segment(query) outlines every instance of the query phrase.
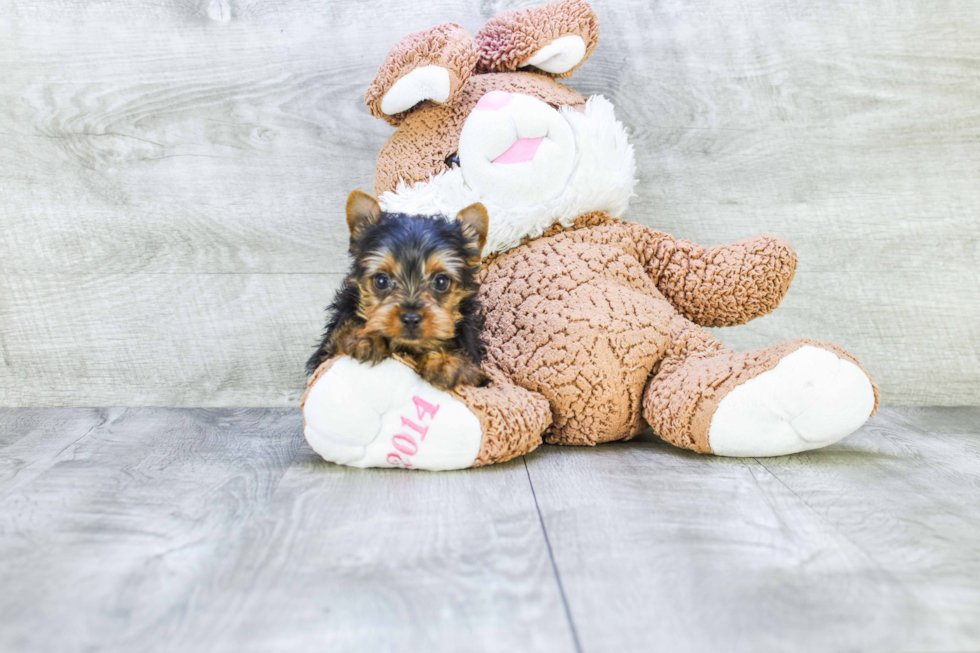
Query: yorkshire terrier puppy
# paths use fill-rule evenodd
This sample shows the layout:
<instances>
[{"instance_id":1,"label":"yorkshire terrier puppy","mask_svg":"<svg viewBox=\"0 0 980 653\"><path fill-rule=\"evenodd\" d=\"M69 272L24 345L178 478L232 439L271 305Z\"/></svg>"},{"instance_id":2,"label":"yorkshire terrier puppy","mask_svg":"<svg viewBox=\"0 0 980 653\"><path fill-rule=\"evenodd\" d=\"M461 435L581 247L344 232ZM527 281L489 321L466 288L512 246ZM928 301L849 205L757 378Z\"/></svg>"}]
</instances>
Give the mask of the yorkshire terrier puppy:
<instances>
[{"instance_id":1,"label":"yorkshire terrier puppy","mask_svg":"<svg viewBox=\"0 0 980 653\"><path fill-rule=\"evenodd\" d=\"M328 310L329 318L321 344L306 365L311 375L323 361L337 355L347 355L359 361L376 364L393 355L411 359L422 378L439 389L449 390L459 385L478 385L486 380L480 368L484 352L482 308L476 296L478 286L476 279L489 223L485 208L478 203L461 210L455 220L382 212L375 198L356 190L348 197L346 209L353 265Z\"/></svg>"}]
</instances>

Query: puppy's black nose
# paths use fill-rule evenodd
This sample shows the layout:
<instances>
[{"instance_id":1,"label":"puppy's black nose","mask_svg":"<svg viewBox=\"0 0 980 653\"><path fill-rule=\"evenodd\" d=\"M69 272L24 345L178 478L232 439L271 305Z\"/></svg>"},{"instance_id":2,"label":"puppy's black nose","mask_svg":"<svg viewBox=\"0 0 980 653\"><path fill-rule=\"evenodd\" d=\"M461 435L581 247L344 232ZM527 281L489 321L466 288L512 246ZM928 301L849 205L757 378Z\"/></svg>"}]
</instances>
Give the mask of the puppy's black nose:
<instances>
[{"instance_id":1,"label":"puppy's black nose","mask_svg":"<svg viewBox=\"0 0 980 653\"><path fill-rule=\"evenodd\" d=\"M417 327L420 323L422 319L421 315L413 312L403 313L400 318L403 325L409 328L413 329Z\"/></svg>"}]
</instances>

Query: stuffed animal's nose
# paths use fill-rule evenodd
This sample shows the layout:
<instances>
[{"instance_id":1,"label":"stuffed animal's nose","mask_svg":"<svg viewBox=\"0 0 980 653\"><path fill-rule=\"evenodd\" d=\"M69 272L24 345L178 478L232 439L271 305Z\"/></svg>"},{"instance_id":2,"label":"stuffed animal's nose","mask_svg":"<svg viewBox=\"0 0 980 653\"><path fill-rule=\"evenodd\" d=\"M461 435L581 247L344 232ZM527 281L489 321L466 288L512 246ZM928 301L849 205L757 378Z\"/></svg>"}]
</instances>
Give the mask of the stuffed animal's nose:
<instances>
[{"instance_id":1,"label":"stuffed animal's nose","mask_svg":"<svg viewBox=\"0 0 980 653\"><path fill-rule=\"evenodd\" d=\"M476 105L476 109L485 110L496 110L501 108L508 104L512 99L512 95L506 91L498 90L494 90L482 96Z\"/></svg>"},{"instance_id":2,"label":"stuffed animal's nose","mask_svg":"<svg viewBox=\"0 0 980 653\"><path fill-rule=\"evenodd\" d=\"M410 328L416 328L420 323L422 318L420 314L412 312L407 313L403 313L400 319L403 325Z\"/></svg>"}]
</instances>

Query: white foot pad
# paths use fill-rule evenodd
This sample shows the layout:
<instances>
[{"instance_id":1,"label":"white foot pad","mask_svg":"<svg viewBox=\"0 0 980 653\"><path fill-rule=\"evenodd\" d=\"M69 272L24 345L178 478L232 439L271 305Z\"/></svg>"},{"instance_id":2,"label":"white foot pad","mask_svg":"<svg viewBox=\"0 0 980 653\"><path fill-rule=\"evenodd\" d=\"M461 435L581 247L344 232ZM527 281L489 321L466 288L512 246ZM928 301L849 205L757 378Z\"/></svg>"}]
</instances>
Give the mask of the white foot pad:
<instances>
[{"instance_id":1,"label":"white foot pad","mask_svg":"<svg viewBox=\"0 0 980 653\"><path fill-rule=\"evenodd\" d=\"M356 467L402 467L414 469L439 470L468 468L474 463L482 442L482 429L478 419L465 405L447 393L432 387L406 365L390 359L373 366L345 357L338 360L313 386L304 407L305 436L313 450L328 461Z\"/></svg>"},{"instance_id":2,"label":"white foot pad","mask_svg":"<svg viewBox=\"0 0 980 653\"><path fill-rule=\"evenodd\" d=\"M709 429L709 445L717 456L778 456L823 447L838 441L858 429L869 418L874 406L874 391L869 378L859 367L822 348L804 346L784 357L772 370L764 372L735 388L719 403Z\"/></svg>"}]
</instances>

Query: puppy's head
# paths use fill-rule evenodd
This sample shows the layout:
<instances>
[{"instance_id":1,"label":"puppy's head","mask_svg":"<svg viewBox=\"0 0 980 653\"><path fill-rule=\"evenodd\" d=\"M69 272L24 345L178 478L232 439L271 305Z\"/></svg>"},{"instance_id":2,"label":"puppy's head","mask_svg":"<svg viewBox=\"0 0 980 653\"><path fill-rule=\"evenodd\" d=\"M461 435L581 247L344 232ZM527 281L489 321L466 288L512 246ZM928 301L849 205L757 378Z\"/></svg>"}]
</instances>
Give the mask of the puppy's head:
<instances>
[{"instance_id":1,"label":"puppy's head","mask_svg":"<svg viewBox=\"0 0 980 653\"><path fill-rule=\"evenodd\" d=\"M366 330L388 338L394 346L420 351L432 349L455 336L457 322L461 320L460 304L476 292L475 276L479 270L481 252L486 241L488 222L486 210L480 203L464 208L453 221L445 218L383 213L375 198L355 190L347 201L347 220L351 236L351 251L355 260L353 274L359 290L359 316L366 322Z\"/></svg>"}]
</instances>

